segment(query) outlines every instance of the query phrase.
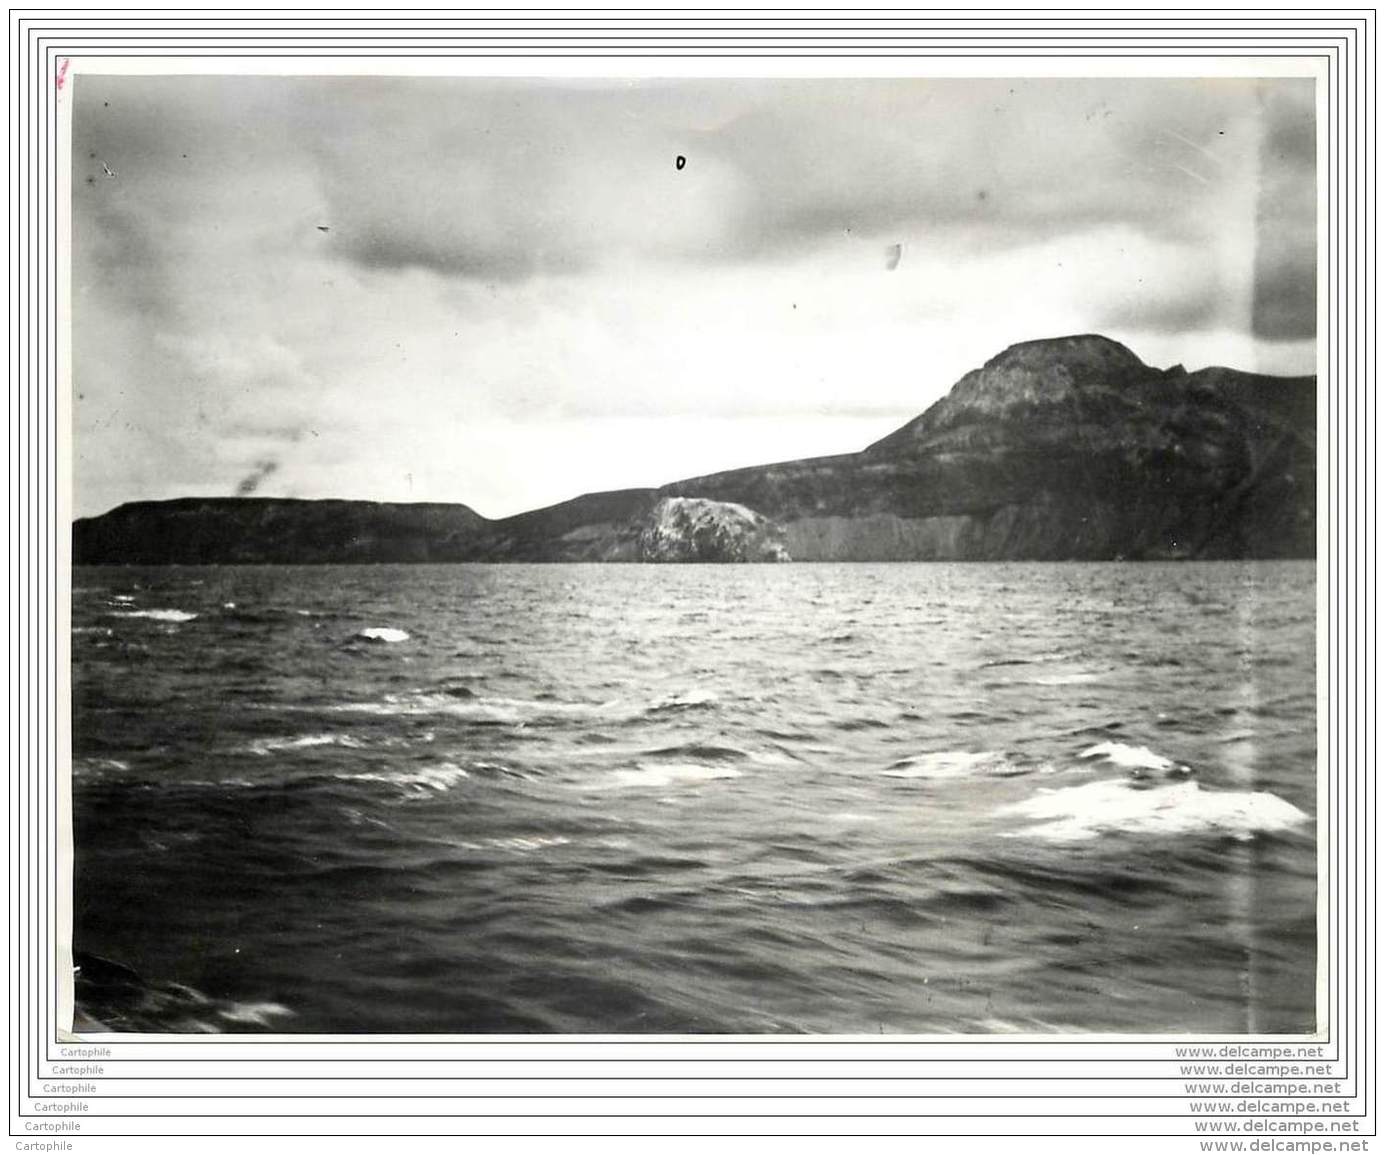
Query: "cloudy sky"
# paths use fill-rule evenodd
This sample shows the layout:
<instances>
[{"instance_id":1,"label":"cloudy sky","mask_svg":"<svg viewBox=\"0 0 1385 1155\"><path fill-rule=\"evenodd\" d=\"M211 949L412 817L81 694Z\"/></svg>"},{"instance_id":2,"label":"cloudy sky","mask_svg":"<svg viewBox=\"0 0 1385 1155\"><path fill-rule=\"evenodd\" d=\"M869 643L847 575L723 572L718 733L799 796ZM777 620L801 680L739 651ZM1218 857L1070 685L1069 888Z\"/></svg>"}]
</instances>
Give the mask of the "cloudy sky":
<instances>
[{"instance_id":1,"label":"cloudy sky","mask_svg":"<svg viewBox=\"0 0 1385 1155\"><path fill-rule=\"evenodd\" d=\"M1148 362L1306 374L1315 368L1315 144L1311 80L715 80L645 81L77 76L73 78L73 366L76 514L95 514L127 500L221 494L461 501L494 518L598 489L657 484L722 468L861 448L923 410L967 370L1020 339L1099 331L1124 342Z\"/></svg>"}]
</instances>

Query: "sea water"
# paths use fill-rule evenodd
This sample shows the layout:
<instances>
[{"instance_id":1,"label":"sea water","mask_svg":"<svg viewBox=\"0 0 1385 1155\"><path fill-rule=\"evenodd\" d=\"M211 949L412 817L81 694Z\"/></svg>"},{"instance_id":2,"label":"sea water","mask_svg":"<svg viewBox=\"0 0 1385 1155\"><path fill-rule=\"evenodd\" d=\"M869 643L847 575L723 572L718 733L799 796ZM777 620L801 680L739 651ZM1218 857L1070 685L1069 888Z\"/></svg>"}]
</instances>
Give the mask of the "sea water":
<instances>
[{"instance_id":1,"label":"sea water","mask_svg":"<svg viewBox=\"0 0 1385 1155\"><path fill-rule=\"evenodd\" d=\"M701 1033L1302 1032L1315 1029L1317 774L1313 563L80 568L73 577L74 929L80 1023L140 1031Z\"/></svg>"}]
</instances>

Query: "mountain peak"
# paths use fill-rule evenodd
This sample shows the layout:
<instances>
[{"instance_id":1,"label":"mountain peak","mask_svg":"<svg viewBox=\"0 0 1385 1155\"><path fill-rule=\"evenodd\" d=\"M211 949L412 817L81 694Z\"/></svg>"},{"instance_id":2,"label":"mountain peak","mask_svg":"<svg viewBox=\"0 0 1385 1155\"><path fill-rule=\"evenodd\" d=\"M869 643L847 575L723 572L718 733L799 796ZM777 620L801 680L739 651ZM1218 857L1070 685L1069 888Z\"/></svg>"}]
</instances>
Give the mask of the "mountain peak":
<instances>
[{"instance_id":1,"label":"mountain peak","mask_svg":"<svg viewBox=\"0 0 1385 1155\"><path fill-rule=\"evenodd\" d=\"M872 452L903 450L943 431L961 426L1044 410L1055 410L1108 394L1117 394L1158 374L1122 344L1099 334L1084 334L1026 341L1010 346L980 367L965 374L947 395L914 420L868 449Z\"/></svg>"},{"instance_id":2,"label":"mountain peak","mask_svg":"<svg viewBox=\"0 0 1385 1155\"><path fill-rule=\"evenodd\" d=\"M1129 372L1147 368L1137 355L1119 342L1098 334L1081 334L1052 338L1037 339L1011 345L985 363L982 370L1003 369L1022 369L1037 371L1052 366L1064 366L1074 373L1081 371L1093 373Z\"/></svg>"}]
</instances>

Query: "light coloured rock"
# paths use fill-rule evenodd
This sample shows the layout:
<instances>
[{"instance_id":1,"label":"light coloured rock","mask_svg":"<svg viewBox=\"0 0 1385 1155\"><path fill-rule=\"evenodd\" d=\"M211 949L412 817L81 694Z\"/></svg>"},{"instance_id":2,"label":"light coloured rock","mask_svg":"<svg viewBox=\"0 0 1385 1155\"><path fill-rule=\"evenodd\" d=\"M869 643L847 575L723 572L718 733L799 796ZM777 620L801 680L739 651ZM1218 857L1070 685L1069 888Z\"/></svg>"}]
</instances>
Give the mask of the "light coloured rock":
<instances>
[{"instance_id":1,"label":"light coloured rock","mask_svg":"<svg viewBox=\"0 0 1385 1155\"><path fill-rule=\"evenodd\" d=\"M660 500L642 522L638 538L639 560L651 562L779 562L791 560L784 546L782 529L765 517L740 504L695 498L670 497Z\"/></svg>"}]
</instances>

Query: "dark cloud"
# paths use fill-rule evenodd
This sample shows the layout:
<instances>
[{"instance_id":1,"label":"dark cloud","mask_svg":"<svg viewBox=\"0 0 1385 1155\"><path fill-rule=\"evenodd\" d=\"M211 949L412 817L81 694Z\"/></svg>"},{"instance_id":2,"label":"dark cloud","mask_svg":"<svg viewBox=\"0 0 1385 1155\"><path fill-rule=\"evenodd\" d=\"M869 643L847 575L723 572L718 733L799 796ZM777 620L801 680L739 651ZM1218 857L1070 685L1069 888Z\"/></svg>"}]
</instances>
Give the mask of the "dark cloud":
<instances>
[{"instance_id":1,"label":"dark cloud","mask_svg":"<svg viewBox=\"0 0 1385 1155\"><path fill-rule=\"evenodd\" d=\"M1314 90L1311 80L1264 86L1259 94L1266 124L1260 152L1260 182L1257 200L1252 326L1255 336L1271 342L1295 341L1315 337L1317 312L1316 137Z\"/></svg>"},{"instance_id":2,"label":"dark cloud","mask_svg":"<svg viewBox=\"0 0 1385 1155\"><path fill-rule=\"evenodd\" d=\"M1161 237L1197 243L1210 205L1255 162L1256 89L1249 81L1117 80L748 81L599 84L486 81L327 81L308 92L307 145L318 164L337 251L367 269L422 267L450 276L508 279L575 271L627 257L706 262L746 261L844 236L932 235L994 247L1121 223ZM1299 144L1286 122L1281 149L1291 153ZM674 154L690 158L684 170L668 163Z\"/></svg>"},{"instance_id":3,"label":"dark cloud","mask_svg":"<svg viewBox=\"0 0 1385 1155\"><path fill-rule=\"evenodd\" d=\"M1313 162L1311 83L1152 79L659 81L235 77L81 78L74 149L78 172L108 160L121 177L77 186L75 196L110 242L172 250L181 229L217 229L219 207L248 197L272 204L311 177L294 210L262 219L259 243L335 255L368 272L419 269L484 282L570 274L629 260L732 264L797 253L842 236L991 250L1116 225L1197 246L1216 203L1258 162L1268 186L1294 182ZM146 231L118 213L143 206Z\"/></svg>"}]
</instances>

